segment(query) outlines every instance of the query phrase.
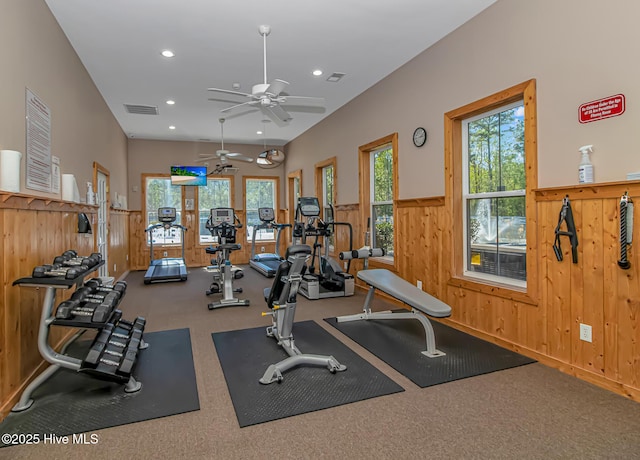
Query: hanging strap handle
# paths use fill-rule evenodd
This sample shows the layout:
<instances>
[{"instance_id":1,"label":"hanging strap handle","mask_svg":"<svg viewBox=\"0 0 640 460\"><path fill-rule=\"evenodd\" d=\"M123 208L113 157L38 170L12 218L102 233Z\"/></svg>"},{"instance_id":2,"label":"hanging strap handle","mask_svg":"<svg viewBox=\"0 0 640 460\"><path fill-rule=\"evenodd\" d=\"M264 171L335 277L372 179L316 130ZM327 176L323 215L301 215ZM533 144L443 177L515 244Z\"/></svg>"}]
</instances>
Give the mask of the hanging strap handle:
<instances>
[{"instance_id":1,"label":"hanging strap handle","mask_svg":"<svg viewBox=\"0 0 640 460\"><path fill-rule=\"evenodd\" d=\"M555 239L553 247L557 260L562 262L563 258L560 236L569 236L572 248L572 259L573 263L578 263L578 253L577 249L578 245L578 239L568 194L563 200L563 202L559 217L558 223L555 230ZM566 222L567 231L561 231L562 222Z\"/></svg>"},{"instance_id":2,"label":"hanging strap handle","mask_svg":"<svg viewBox=\"0 0 640 460\"><path fill-rule=\"evenodd\" d=\"M620 221L620 234L619 238L620 242L620 259L617 263L621 268L626 270L630 268L630 263L628 260L628 246L631 242L631 238L633 217L633 203L626 191L620 201L620 213L619 217Z\"/></svg>"}]
</instances>

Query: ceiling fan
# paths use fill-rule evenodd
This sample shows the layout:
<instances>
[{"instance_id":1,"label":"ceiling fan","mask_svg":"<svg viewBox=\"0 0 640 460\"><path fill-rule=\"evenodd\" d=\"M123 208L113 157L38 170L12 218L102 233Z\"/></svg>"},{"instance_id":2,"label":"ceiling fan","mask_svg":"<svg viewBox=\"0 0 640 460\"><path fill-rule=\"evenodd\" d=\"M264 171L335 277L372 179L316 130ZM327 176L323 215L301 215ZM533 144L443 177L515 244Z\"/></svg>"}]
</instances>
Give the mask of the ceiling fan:
<instances>
[{"instance_id":1,"label":"ceiling fan","mask_svg":"<svg viewBox=\"0 0 640 460\"><path fill-rule=\"evenodd\" d=\"M284 91L290 84L284 80L276 79L269 84L267 78L266 47L266 38L272 29L267 25L260 25L259 32L263 38L264 83L253 85L251 94L237 91L215 88L208 88L209 91L245 97L251 99L250 100L236 104L221 110L222 114L235 109L248 106L261 110L279 126L285 126L293 118L286 110L294 111L298 110L305 111L316 110L320 112L324 112L324 98L319 97L293 96L286 94Z\"/></svg>"},{"instance_id":2,"label":"ceiling fan","mask_svg":"<svg viewBox=\"0 0 640 460\"><path fill-rule=\"evenodd\" d=\"M221 131L221 149L217 150L215 154L201 154L199 158L194 161L199 162L205 162L213 159L221 161L216 167L215 173L221 172L225 169L231 168L233 166L227 163L229 158L230 158L236 161L251 163L254 159L241 154L228 151L224 149L224 133L223 126L225 121L224 117L219 119ZM223 168L219 171L217 171L218 168Z\"/></svg>"}]
</instances>

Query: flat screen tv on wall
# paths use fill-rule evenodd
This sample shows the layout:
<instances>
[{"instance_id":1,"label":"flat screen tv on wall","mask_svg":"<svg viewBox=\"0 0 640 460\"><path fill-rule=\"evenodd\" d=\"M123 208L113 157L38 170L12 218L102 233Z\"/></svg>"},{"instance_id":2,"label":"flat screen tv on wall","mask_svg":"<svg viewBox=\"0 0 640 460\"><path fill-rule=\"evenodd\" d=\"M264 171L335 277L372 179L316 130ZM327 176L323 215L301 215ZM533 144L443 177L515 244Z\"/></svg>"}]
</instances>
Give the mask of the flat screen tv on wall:
<instances>
[{"instance_id":1,"label":"flat screen tv on wall","mask_svg":"<svg viewBox=\"0 0 640 460\"><path fill-rule=\"evenodd\" d=\"M172 185L201 186L207 186L207 173L206 166L171 166L171 181Z\"/></svg>"}]
</instances>

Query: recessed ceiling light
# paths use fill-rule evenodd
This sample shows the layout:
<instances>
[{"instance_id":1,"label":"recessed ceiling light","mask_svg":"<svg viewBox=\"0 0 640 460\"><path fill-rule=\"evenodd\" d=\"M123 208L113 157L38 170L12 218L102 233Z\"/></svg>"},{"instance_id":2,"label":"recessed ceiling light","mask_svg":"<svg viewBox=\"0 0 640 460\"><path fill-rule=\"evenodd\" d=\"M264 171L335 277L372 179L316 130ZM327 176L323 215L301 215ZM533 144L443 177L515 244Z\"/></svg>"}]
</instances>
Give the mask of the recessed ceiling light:
<instances>
[{"instance_id":1,"label":"recessed ceiling light","mask_svg":"<svg viewBox=\"0 0 640 460\"><path fill-rule=\"evenodd\" d=\"M260 135L264 133L262 131L258 131L257 130L256 134Z\"/></svg>"},{"instance_id":2,"label":"recessed ceiling light","mask_svg":"<svg viewBox=\"0 0 640 460\"><path fill-rule=\"evenodd\" d=\"M170 105L174 105L175 103L175 101L173 100L168 100L167 99L166 104Z\"/></svg>"},{"instance_id":3,"label":"recessed ceiling light","mask_svg":"<svg viewBox=\"0 0 640 460\"><path fill-rule=\"evenodd\" d=\"M173 57L176 55L170 50L164 50L161 52L162 56L169 58Z\"/></svg>"},{"instance_id":4,"label":"recessed ceiling light","mask_svg":"<svg viewBox=\"0 0 640 460\"><path fill-rule=\"evenodd\" d=\"M312 74L315 76L321 76L323 73L323 71L319 69L317 69L312 72Z\"/></svg>"},{"instance_id":5,"label":"recessed ceiling light","mask_svg":"<svg viewBox=\"0 0 640 460\"><path fill-rule=\"evenodd\" d=\"M174 130L177 128L173 125L172 125L170 126L169 127L170 130Z\"/></svg>"}]
</instances>

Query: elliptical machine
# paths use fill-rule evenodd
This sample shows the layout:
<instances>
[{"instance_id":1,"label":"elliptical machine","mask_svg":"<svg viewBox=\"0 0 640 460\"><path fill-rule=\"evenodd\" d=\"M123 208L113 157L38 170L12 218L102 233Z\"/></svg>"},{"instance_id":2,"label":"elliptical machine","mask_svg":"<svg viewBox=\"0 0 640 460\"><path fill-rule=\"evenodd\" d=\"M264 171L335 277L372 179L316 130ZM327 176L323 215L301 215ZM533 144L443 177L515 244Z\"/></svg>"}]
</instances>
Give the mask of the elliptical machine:
<instances>
[{"instance_id":1,"label":"elliptical machine","mask_svg":"<svg viewBox=\"0 0 640 460\"><path fill-rule=\"evenodd\" d=\"M242 224L232 208L213 208L206 223L206 228L210 231L212 236L216 237L218 242L217 246L211 246L205 249L208 254L215 254L216 258L211 261L213 265L213 282L206 294L209 295L222 292L224 296L219 301L208 304L209 310L225 307L236 306L249 306L250 302L248 299L239 299L234 297L234 293L242 293L242 288L233 288L233 279L243 277L243 272L238 267L234 272L230 260L230 255L232 251L241 249L241 245L235 243L237 229L242 228Z\"/></svg>"},{"instance_id":2,"label":"elliptical machine","mask_svg":"<svg viewBox=\"0 0 640 460\"><path fill-rule=\"evenodd\" d=\"M314 237L313 250L307 272L303 277L300 287L300 293L308 299L313 300L324 298L350 296L354 294L355 282L353 275L343 271L338 262L329 256L329 240L337 225L344 225L349 227L349 249L352 250L352 232L350 223L333 222L331 215L331 220L325 221L320 218L320 209L318 197L299 197L296 209L295 220L293 232L294 241L298 241L305 245L307 237ZM324 254L321 252L324 244ZM302 220L306 219L306 223Z\"/></svg>"}]
</instances>

